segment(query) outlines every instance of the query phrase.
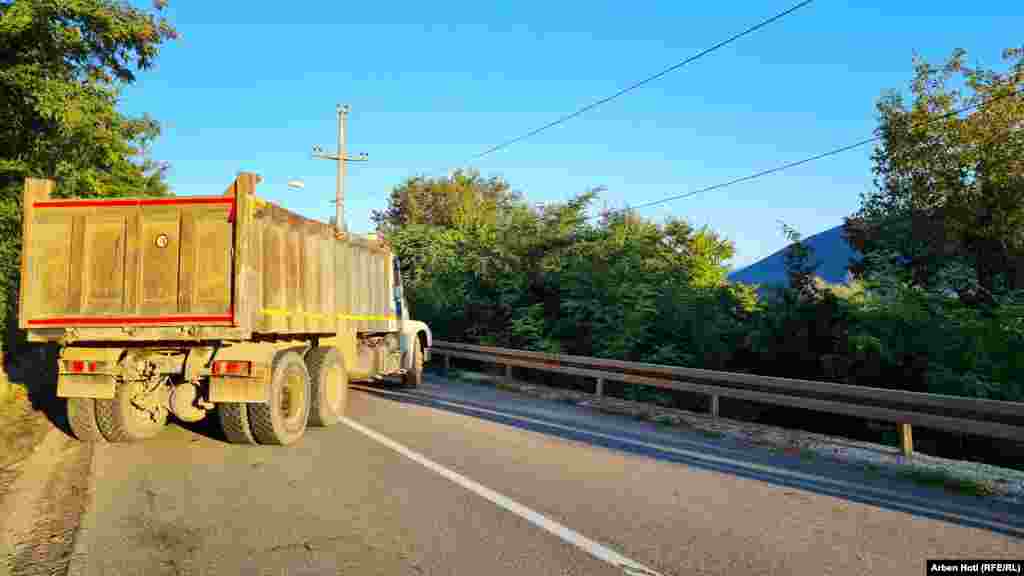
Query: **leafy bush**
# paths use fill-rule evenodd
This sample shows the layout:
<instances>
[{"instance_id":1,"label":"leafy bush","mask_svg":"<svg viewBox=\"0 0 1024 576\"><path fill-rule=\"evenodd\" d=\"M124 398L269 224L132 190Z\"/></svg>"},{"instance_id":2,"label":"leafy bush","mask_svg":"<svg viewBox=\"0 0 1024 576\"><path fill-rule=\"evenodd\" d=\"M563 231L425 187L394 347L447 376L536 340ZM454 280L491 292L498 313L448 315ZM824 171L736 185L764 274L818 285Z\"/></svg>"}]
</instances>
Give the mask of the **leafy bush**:
<instances>
[{"instance_id":1,"label":"leafy bush","mask_svg":"<svg viewBox=\"0 0 1024 576\"><path fill-rule=\"evenodd\" d=\"M882 142L875 158L880 190L865 196L862 212L847 223L847 238L865 256L848 285L831 286L813 275L818 263L795 229L782 225L790 244L784 257L790 284L760 299L755 287L727 283L725 262L733 255L733 245L708 229L696 229L680 219L656 224L628 210L605 214L595 223L583 217L600 190L587 191L563 203L531 207L503 181L458 173L449 179L413 179L396 188L388 211L380 216L382 231L390 236L407 268L410 298L417 315L432 324L438 336L526 349L970 396L1021 400L1024 383L1024 276L995 271L978 255L984 241L1005 239L1000 258L1007 262L1021 244L1018 205L1002 206L994 195L983 203L1007 218L983 230L984 239L964 233L964 223L982 216L956 211L945 214L946 232L921 227L922 216L936 215L920 206L909 211L898 208L931 198L994 194L1017 199L1024 179L1020 164L1002 160L1019 157L1021 131L1010 129L1024 121L1024 104L1004 100L986 115L928 125L955 167L982 163L977 140L1001 134L997 180L990 185L942 172L948 167L906 161L902 154L928 159L927 140L907 122L944 114L950 103L928 86L937 69L921 65L914 88L920 102L908 110L890 96L880 101ZM976 70L966 73L976 91L998 94L1024 81L1024 67L1018 76L988 76ZM942 174L955 176L950 190L938 190ZM935 178L907 179L916 171L935 171ZM959 55L948 70L966 70ZM643 395L641 388L625 387L629 396ZM1024 51L1008 51L1008 57L1021 57Z\"/></svg>"}]
</instances>

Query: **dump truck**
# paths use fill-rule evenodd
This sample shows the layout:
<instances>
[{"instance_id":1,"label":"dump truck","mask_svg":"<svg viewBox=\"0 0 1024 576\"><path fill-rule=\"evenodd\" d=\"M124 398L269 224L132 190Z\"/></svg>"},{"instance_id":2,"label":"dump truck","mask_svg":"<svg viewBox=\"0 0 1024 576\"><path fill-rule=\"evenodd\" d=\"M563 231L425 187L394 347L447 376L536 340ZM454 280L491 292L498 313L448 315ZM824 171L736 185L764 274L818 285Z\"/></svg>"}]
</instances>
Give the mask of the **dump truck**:
<instances>
[{"instance_id":1,"label":"dump truck","mask_svg":"<svg viewBox=\"0 0 1024 576\"><path fill-rule=\"evenodd\" d=\"M389 245L376 235L350 235L328 224L305 218L255 195L260 176L241 172L223 195L120 198L57 198L53 180L26 179L23 196L23 245L18 318L30 341L59 346L57 396L67 399L68 419L74 436L85 442L130 442L159 434L171 415L185 422L197 422L214 411L229 442L289 445L301 438L308 425L329 426L344 418L349 383L397 377L408 386L419 386L433 337L427 324L409 318L398 260Z\"/></svg>"}]
</instances>

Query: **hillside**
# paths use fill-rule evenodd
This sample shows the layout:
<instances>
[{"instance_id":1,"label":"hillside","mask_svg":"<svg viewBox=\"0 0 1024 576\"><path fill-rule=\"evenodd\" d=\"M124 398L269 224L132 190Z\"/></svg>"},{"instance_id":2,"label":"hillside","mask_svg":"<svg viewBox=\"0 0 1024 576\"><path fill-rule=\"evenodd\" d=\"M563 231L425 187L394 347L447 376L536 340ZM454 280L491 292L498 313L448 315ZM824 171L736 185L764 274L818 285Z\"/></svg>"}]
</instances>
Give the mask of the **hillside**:
<instances>
[{"instance_id":1,"label":"hillside","mask_svg":"<svg viewBox=\"0 0 1024 576\"><path fill-rule=\"evenodd\" d=\"M814 260L822 262L820 266L815 273L831 284L845 283L847 274L846 269L851 258L857 258L861 256L841 237L842 226L837 226L805 239L805 243L814 250ZM784 261L785 247L769 256L744 268L732 272L729 276L730 281L767 286L783 284L787 283Z\"/></svg>"}]
</instances>

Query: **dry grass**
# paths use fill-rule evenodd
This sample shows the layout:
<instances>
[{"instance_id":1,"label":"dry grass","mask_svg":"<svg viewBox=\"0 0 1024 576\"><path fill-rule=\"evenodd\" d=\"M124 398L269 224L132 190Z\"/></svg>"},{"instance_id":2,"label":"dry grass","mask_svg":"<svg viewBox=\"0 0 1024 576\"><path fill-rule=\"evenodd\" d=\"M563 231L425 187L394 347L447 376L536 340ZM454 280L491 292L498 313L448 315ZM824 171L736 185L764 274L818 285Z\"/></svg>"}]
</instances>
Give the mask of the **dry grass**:
<instances>
[{"instance_id":1,"label":"dry grass","mask_svg":"<svg viewBox=\"0 0 1024 576\"><path fill-rule=\"evenodd\" d=\"M995 493L991 486L985 483L972 479L958 478L944 471L921 469L899 470L899 475L907 478L918 484L926 486L940 487L950 492L980 497L989 496Z\"/></svg>"},{"instance_id":2,"label":"dry grass","mask_svg":"<svg viewBox=\"0 0 1024 576\"><path fill-rule=\"evenodd\" d=\"M1 370L0 372L0 469L4 469L28 456L49 430L50 424L42 412L34 410L25 389L21 386L10 384Z\"/></svg>"}]
</instances>

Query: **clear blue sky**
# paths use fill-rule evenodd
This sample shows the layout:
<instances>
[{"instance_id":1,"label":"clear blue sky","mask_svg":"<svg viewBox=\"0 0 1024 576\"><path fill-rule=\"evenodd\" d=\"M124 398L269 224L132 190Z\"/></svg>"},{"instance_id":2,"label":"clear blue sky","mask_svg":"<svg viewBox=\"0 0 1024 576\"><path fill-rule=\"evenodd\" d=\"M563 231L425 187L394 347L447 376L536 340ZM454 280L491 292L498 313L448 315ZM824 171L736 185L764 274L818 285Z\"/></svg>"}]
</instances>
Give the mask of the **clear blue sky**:
<instances>
[{"instance_id":1,"label":"clear blue sky","mask_svg":"<svg viewBox=\"0 0 1024 576\"><path fill-rule=\"evenodd\" d=\"M350 103L349 151L370 153L370 163L349 165L346 215L353 232L371 231L370 210L384 208L390 190L406 177L464 166L473 155L671 65L791 5L795 0L759 2L465 2L359 2L311 1L278 3L172 0L166 15L183 37L165 46L156 65L124 93L123 110L133 114L148 112L165 125L153 157L171 162L170 184L181 195L220 194L239 170L255 171L265 178L257 193L307 216L325 220L333 214L334 164L309 158L312 144L335 149L335 103ZM609 188L601 200L611 207L637 204L717 183L870 136L875 122L874 102L885 88L907 89L914 50L936 62L958 47L967 49L973 62L1001 68L1000 50L1021 43L1024 5L1016 0L992 0L971 3L819 0L776 23L667 76L558 127L470 164L486 175L503 175L532 202L559 201L596 185ZM658 221L671 214L712 228L736 243L735 268L751 263L786 245L777 223L781 219L808 236L834 226L859 207L859 193L871 186L869 147L769 177L643 211ZM305 191L290 191L285 184L293 177L306 181Z\"/></svg>"}]
</instances>

